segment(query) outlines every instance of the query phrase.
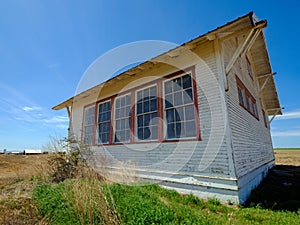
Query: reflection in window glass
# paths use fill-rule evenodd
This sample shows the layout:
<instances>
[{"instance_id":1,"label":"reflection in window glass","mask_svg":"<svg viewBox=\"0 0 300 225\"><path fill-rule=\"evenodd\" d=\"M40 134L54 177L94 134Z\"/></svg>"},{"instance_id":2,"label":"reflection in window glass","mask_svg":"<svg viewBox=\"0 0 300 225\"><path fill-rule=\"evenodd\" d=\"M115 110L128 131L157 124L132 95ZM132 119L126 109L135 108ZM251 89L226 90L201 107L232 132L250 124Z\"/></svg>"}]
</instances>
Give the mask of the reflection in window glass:
<instances>
[{"instance_id":1,"label":"reflection in window glass","mask_svg":"<svg viewBox=\"0 0 300 225\"><path fill-rule=\"evenodd\" d=\"M87 145L91 145L93 141L94 129L95 110L95 107L91 107L86 109L85 108L84 123L83 141L83 143Z\"/></svg>"},{"instance_id":2,"label":"reflection in window glass","mask_svg":"<svg viewBox=\"0 0 300 225\"><path fill-rule=\"evenodd\" d=\"M111 108L110 101L98 105L98 128L97 132L98 134L98 138L97 142L100 143L107 143L109 142L110 126L111 123L110 118Z\"/></svg>"},{"instance_id":3,"label":"reflection in window glass","mask_svg":"<svg viewBox=\"0 0 300 225\"><path fill-rule=\"evenodd\" d=\"M154 86L153 87L142 89L144 90L137 91L136 117L137 119L137 129L136 133L138 140L154 140L158 139L158 135L157 104L157 88L158 87Z\"/></svg>"},{"instance_id":4,"label":"reflection in window glass","mask_svg":"<svg viewBox=\"0 0 300 225\"><path fill-rule=\"evenodd\" d=\"M131 99L131 95L129 94L124 96L123 96L116 99L115 104L115 129L114 142L128 142L130 139L130 113Z\"/></svg>"},{"instance_id":5,"label":"reflection in window glass","mask_svg":"<svg viewBox=\"0 0 300 225\"><path fill-rule=\"evenodd\" d=\"M194 100L192 82L191 74L186 74L186 75L179 77L173 79L165 82L164 84L165 108L164 106L166 116L167 130L166 134L168 139L175 139L189 137L196 137L196 126L194 104Z\"/></svg>"}]
</instances>

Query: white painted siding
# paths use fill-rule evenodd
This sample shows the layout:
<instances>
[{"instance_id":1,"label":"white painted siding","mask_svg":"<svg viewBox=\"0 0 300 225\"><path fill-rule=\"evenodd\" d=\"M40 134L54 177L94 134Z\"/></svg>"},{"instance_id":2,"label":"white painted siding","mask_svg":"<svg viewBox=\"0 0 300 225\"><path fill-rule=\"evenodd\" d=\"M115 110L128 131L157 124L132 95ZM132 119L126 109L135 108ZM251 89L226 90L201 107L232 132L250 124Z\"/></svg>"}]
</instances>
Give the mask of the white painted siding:
<instances>
[{"instance_id":1,"label":"white painted siding","mask_svg":"<svg viewBox=\"0 0 300 225\"><path fill-rule=\"evenodd\" d=\"M183 173L191 175L195 174L216 177L229 177L234 178L234 171L229 171L228 158L228 151L225 134L224 125L224 117L219 115L224 115L224 101L221 97L220 91L224 91L219 87L213 43L212 41L195 50L200 58L190 60L189 54L183 54L169 62L171 64L176 65L178 69L183 69L195 65L200 121L201 141L153 143L141 144L143 143L123 145L113 145L104 147L112 156L120 162L132 162L140 168L148 168L152 170ZM96 96L92 96L76 103L73 109L73 130L76 136L80 139L81 135L83 112L83 107L93 102ZM96 153L102 154L103 147L99 146L92 147ZM165 76L177 70L173 68L173 71L169 71L159 74L153 74L156 76ZM182 165L179 169L177 165Z\"/></svg>"},{"instance_id":2,"label":"white painted siding","mask_svg":"<svg viewBox=\"0 0 300 225\"><path fill-rule=\"evenodd\" d=\"M229 89L226 94L227 98L228 110L230 121L230 125L232 133L232 138L234 161L235 166L238 177L241 177L260 167L269 162L274 160L274 156L269 127L267 129L264 124L262 112L262 105L260 100L259 89L257 79L252 80L247 71L246 61L246 57L244 56L238 59L228 76L228 85ZM258 120L242 107L239 104L236 80L235 76L236 74L256 100L259 119ZM233 38L225 41L223 44L224 57L225 63L228 62L236 49L238 44L243 40L243 36L241 35L237 38Z\"/></svg>"}]
</instances>

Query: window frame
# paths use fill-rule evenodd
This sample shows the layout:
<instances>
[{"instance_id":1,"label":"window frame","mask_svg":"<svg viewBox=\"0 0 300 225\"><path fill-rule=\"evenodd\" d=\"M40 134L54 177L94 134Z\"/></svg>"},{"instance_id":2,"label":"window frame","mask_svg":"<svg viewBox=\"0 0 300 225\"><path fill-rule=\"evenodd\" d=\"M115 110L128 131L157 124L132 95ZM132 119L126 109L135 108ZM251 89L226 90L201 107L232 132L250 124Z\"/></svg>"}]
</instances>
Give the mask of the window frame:
<instances>
[{"instance_id":1,"label":"window frame","mask_svg":"<svg viewBox=\"0 0 300 225\"><path fill-rule=\"evenodd\" d=\"M112 125L112 117L111 119L112 111L113 107L112 106L113 102L112 99L106 99L99 102L97 102L96 107L97 105L96 110L97 114L96 119L96 127L95 144L98 145L105 145L110 144L111 135ZM98 142L99 134L99 130L98 132L99 127L98 127L100 123L99 122L99 108L101 104L104 104L108 102L110 102L110 108L109 123L108 142L104 143L100 142Z\"/></svg>"},{"instance_id":2,"label":"window frame","mask_svg":"<svg viewBox=\"0 0 300 225\"><path fill-rule=\"evenodd\" d=\"M95 131L96 115L96 108L95 103L91 103L93 104L89 104L85 106L84 105L83 112L82 128L81 137L81 143L85 145L92 146L94 145L95 141ZM85 125L86 113L90 108L94 108L94 116L93 121L94 121L92 125L88 125L91 126L93 126L93 131L91 141L91 143L85 143L85 129L87 126Z\"/></svg>"},{"instance_id":3,"label":"window frame","mask_svg":"<svg viewBox=\"0 0 300 225\"><path fill-rule=\"evenodd\" d=\"M159 87L158 82L153 83L148 84L150 85L144 86L146 85L137 88L134 92L135 96L134 109L134 132L133 130L134 136L134 142L139 143L151 142L155 142L159 141L160 137L159 136L159 119L160 121L159 112ZM138 100L137 95L139 91L143 91L143 90L151 88L152 87L156 87L156 95L157 107L156 111L154 111L146 113L138 114L140 115L151 114L156 112L157 114L158 121L157 124L157 137L156 139L144 140L140 140L138 137L138 116L137 112Z\"/></svg>"},{"instance_id":4,"label":"window frame","mask_svg":"<svg viewBox=\"0 0 300 225\"><path fill-rule=\"evenodd\" d=\"M255 118L258 120L259 120L258 110L257 103L256 99L253 96L243 83L239 78L237 75L235 75L236 77L237 88L239 105L243 108ZM243 94L244 104L243 104L240 102L239 89L241 89ZM249 102L249 98L251 102L251 107L249 103ZM254 108L255 106L256 110Z\"/></svg>"},{"instance_id":5,"label":"window frame","mask_svg":"<svg viewBox=\"0 0 300 225\"><path fill-rule=\"evenodd\" d=\"M198 97L196 87L195 72L194 68L189 70L180 71L180 73L175 73L166 77L165 78L162 83L162 93L161 91L163 101L162 104L162 118L166 125L167 123L167 119L166 112L167 110L165 106L165 82L167 82L175 79L179 77L182 77L190 73L192 85L191 83L191 85L193 98L193 102L189 104L184 104L179 106L179 107L183 107L186 105L193 105L194 111L194 119L196 132L194 137L182 137L168 138L167 135L167 126L163 126L163 138L164 142L173 142L184 141L197 140L201 140L200 131L200 127L198 103ZM175 108L176 110L176 107L172 107Z\"/></svg>"},{"instance_id":6,"label":"window frame","mask_svg":"<svg viewBox=\"0 0 300 225\"><path fill-rule=\"evenodd\" d=\"M111 144L118 144L131 143L132 141L132 102L134 102L132 99L132 92L128 91L130 92L126 92L114 97L114 104L113 111L114 109L113 120L113 129L112 140ZM118 143L115 139L116 131L116 121L118 120L122 120L125 119L129 119L129 140L127 141L118 141ZM130 108L128 117L124 117L116 119L116 104L117 100L123 97L127 96L130 95Z\"/></svg>"},{"instance_id":7,"label":"window frame","mask_svg":"<svg viewBox=\"0 0 300 225\"><path fill-rule=\"evenodd\" d=\"M84 106L84 108L95 106L94 123L94 127L93 140L92 145L100 146L105 145L136 144L171 142L186 141L201 141L200 121L199 112L198 99L195 69L195 66L191 66L185 69L180 70L162 77L152 80L144 84L139 85L133 88L108 97L94 103ZM192 104L194 109L194 119L196 131L196 137L188 137L167 139L166 133L167 131L164 125L164 121L166 121L166 118L164 106L164 82L186 75L187 74L191 74L193 100ZM137 108L137 92L144 89L148 88L156 85L157 98L157 102L158 132L157 130L158 139L152 140L138 140L137 133ZM124 142L118 141L120 142L115 142L116 125L116 121L115 117L116 113L116 100L119 98L126 96L126 95L130 95L130 112L128 117L129 121L129 126L130 140ZM97 135L98 125L98 111L99 105L104 103L110 101L110 122L109 143L98 143L98 139L96 142ZM83 135L83 132L80 134Z\"/></svg>"}]
</instances>

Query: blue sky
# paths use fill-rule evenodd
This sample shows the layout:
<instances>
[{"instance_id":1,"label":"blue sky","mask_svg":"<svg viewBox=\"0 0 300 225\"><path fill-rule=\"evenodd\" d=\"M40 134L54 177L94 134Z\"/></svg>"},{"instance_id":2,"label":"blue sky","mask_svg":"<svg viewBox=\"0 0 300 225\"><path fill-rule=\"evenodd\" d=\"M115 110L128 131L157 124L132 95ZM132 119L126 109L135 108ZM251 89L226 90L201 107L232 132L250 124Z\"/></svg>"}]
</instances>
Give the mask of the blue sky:
<instances>
[{"instance_id":1,"label":"blue sky","mask_svg":"<svg viewBox=\"0 0 300 225\"><path fill-rule=\"evenodd\" d=\"M49 136L67 136L67 116L65 111L52 111L51 107L72 96L80 79L84 72L93 61L106 52L120 45L135 41L148 40L161 40L181 44L204 33L228 22L253 10L260 19L268 19L268 24L265 33L272 66L274 71L278 73L275 78L281 103L285 108L285 115L277 118L272 123L273 143L275 147L300 147L300 99L298 87L300 83L300 77L297 72L300 71L298 38L300 34L298 12L300 5L298 0L282 1L179 1L173 0L157 1L108 1L29 0L9 1L1 1L0 8L0 150L4 148L11 150L29 148L40 148L49 141Z\"/></svg>"}]
</instances>

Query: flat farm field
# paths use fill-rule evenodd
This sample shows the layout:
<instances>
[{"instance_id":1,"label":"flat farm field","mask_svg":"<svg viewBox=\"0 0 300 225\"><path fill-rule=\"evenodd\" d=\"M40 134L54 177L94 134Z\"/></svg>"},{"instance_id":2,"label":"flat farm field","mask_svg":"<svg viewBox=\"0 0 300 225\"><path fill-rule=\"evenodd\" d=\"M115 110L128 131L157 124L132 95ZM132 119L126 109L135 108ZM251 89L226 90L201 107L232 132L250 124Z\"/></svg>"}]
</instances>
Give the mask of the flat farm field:
<instances>
[{"instance_id":1,"label":"flat farm field","mask_svg":"<svg viewBox=\"0 0 300 225\"><path fill-rule=\"evenodd\" d=\"M30 178L33 176L38 176L46 172L48 167L48 159L52 156L47 154L39 155L6 155L2 154L1 156L0 154L0 186L6 183L10 183L12 180L19 179L19 180L24 179Z\"/></svg>"},{"instance_id":2,"label":"flat farm field","mask_svg":"<svg viewBox=\"0 0 300 225\"><path fill-rule=\"evenodd\" d=\"M275 149L274 151L275 155L276 165L287 165L296 166L300 166L300 149Z\"/></svg>"}]
</instances>

